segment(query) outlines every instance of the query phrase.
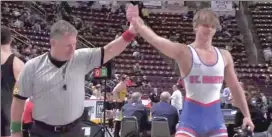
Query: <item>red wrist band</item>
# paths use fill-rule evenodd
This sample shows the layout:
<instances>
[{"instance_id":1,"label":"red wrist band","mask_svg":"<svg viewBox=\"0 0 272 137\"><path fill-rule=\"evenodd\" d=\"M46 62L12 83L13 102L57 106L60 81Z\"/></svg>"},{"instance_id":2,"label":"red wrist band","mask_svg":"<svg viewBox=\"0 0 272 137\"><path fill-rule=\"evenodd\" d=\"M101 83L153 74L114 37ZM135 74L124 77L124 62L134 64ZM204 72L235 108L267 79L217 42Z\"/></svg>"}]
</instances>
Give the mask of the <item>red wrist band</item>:
<instances>
[{"instance_id":1,"label":"red wrist band","mask_svg":"<svg viewBox=\"0 0 272 137\"><path fill-rule=\"evenodd\" d=\"M123 41L130 42L133 40L134 40L134 39L136 35L132 33L128 30L127 30L122 34L122 38L125 40Z\"/></svg>"}]
</instances>

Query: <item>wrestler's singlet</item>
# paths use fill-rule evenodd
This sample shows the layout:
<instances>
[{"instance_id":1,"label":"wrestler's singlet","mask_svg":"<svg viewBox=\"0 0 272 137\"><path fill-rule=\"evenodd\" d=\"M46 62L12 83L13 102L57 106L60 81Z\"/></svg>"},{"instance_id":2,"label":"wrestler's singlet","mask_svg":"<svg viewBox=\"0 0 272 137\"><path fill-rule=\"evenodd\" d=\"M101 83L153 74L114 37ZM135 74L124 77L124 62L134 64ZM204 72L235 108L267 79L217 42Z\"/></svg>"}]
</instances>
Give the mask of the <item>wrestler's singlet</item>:
<instances>
[{"instance_id":1,"label":"wrestler's singlet","mask_svg":"<svg viewBox=\"0 0 272 137\"><path fill-rule=\"evenodd\" d=\"M184 84L186 91L186 96L182 112L180 116L180 122L177 134L185 134L191 136L202 136L206 137L211 136L216 136L220 137L223 136L227 136L227 133L222 112L220 106L220 92L224 78L224 62L223 57L220 52L218 48L214 48L217 54L217 61L215 64L211 64L207 65L202 62L196 51L193 47L189 46L192 54L192 64L191 69L188 75L184 79Z\"/></svg>"}]
</instances>

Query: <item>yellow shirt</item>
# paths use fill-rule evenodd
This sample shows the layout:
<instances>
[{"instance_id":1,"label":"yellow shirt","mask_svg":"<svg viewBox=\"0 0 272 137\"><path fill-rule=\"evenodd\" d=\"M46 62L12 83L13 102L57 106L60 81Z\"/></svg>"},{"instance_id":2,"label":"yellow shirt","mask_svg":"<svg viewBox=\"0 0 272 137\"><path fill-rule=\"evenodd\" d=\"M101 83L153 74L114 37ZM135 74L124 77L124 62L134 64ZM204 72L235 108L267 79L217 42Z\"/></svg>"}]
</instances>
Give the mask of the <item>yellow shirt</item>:
<instances>
[{"instance_id":1,"label":"yellow shirt","mask_svg":"<svg viewBox=\"0 0 272 137\"><path fill-rule=\"evenodd\" d=\"M127 95L127 91L128 90L124 89L120 91L119 94L119 99L123 101L125 101L126 95Z\"/></svg>"}]
</instances>

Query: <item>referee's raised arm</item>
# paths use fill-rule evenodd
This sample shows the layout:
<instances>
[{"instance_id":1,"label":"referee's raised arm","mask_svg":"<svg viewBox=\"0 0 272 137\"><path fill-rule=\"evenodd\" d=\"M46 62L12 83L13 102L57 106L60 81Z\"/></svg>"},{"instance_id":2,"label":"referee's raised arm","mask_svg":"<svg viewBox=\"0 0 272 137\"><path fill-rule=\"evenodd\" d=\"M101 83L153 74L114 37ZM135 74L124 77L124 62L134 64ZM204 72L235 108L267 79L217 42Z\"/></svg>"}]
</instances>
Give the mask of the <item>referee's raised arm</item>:
<instances>
[{"instance_id":1,"label":"referee's raised arm","mask_svg":"<svg viewBox=\"0 0 272 137\"><path fill-rule=\"evenodd\" d=\"M110 60L114 57L120 54L134 38L136 33L132 25L130 25L128 30L125 31L121 36L107 44L106 46L99 48L88 48L78 49L75 53L76 58L79 58L79 61L85 64L83 65L86 66L86 73L87 73L94 68L99 67L105 63Z\"/></svg>"}]
</instances>

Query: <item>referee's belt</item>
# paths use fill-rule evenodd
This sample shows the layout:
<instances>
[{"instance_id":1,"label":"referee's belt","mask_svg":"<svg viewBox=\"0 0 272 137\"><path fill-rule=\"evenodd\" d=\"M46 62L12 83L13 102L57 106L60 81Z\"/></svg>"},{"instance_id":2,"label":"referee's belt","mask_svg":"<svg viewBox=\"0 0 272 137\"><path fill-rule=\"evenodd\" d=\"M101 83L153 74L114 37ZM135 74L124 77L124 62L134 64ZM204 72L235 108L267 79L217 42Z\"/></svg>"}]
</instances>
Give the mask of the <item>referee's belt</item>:
<instances>
[{"instance_id":1,"label":"referee's belt","mask_svg":"<svg viewBox=\"0 0 272 137\"><path fill-rule=\"evenodd\" d=\"M34 121L35 124L45 129L46 130L53 132L62 133L70 131L74 126L75 126L82 120L81 117L72 122L66 125L56 125L58 126L53 125L49 125L41 121L35 120Z\"/></svg>"}]
</instances>

